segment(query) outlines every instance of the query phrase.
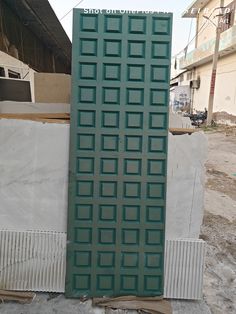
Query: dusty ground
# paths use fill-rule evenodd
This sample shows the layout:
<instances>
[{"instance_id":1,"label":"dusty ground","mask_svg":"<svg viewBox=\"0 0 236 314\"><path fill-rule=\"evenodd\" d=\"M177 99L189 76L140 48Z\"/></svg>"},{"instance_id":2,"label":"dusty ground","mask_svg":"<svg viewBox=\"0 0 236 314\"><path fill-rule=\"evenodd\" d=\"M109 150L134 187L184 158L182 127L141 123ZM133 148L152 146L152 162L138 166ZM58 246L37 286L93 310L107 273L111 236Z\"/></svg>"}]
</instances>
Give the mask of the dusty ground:
<instances>
[{"instance_id":1,"label":"dusty ground","mask_svg":"<svg viewBox=\"0 0 236 314\"><path fill-rule=\"evenodd\" d=\"M207 171L206 191L205 200L205 211L204 220L201 233L201 238L207 242L207 249L204 292L205 299L213 314L220 314L225 313L230 314L236 313L236 134L235 129L228 130L220 129L219 131L207 133L209 144L209 149L208 160L206 165Z\"/></svg>"},{"instance_id":2,"label":"dusty ground","mask_svg":"<svg viewBox=\"0 0 236 314\"><path fill-rule=\"evenodd\" d=\"M209 142L209 149L207 167L205 210L204 222L202 227L201 238L207 242L207 248L206 265L204 287L204 300L200 302L176 301L172 301L173 314L236 314L236 130L223 130L221 129L216 132L206 132ZM92 308L90 301L83 303L78 300L66 300L63 295L50 294L38 294L31 305L21 305L14 303L9 303L0 305L0 314L109 314L124 314L126 313L133 314L137 312L125 311L108 311Z\"/></svg>"}]
</instances>

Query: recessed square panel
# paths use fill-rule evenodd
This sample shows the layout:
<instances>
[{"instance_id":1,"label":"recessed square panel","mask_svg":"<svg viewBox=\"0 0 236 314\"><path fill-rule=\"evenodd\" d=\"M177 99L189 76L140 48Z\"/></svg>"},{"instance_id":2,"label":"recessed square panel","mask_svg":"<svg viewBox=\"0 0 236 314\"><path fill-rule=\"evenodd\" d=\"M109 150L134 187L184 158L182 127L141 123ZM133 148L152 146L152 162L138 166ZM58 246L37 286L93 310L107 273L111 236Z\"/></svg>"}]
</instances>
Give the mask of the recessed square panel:
<instances>
[{"instance_id":1,"label":"recessed square panel","mask_svg":"<svg viewBox=\"0 0 236 314\"><path fill-rule=\"evenodd\" d=\"M140 222L140 206L136 205L125 205L123 208L123 220L129 222Z\"/></svg>"},{"instance_id":2,"label":"recessed square panel","mask_svg":"<svg viewBox=\"0 0 236 314\"><path fill-rule=\"evenodd\" d=\"M117 206L115 205L100 205L99 208L99 219L102 221L116 221L117 210Z\"/></svg>"},{"instance_id":3,"label":"recessed square panel","mask_svg":"<svg viewBox=\"0 0 236 314\"><path fill-rule=\"evenodd\" d=\"M133 58L145 58L145 41L139 41L129 40L128 43L128 57Z\"/></svg>"},{"instance_id":4,"label":"recessed square panel","mask_svg":"<svg viewBox=\"0 0 236 314\"><path fill-rule=\"evenodd\" d=\"M88 80L96 80L97 78L97 65L96 63L80 62L79 67L79 79Z\"/></svg>"},{"instance_id":5,"label":"recessed square panel","mask_svg":"<svg viewBox=\"0 0 236 314\"><path fill-rule=\"evenodd\" d=\"M100 228L102 229L98 229L99 237L98 235L99 243L100 244L115 244L116 242L116 229L106 228Z\"/></svg>"},{"instance_id":6,"label":"recessed square panel","mask_svg":"<svg viewBox=\"0 0 236 314\"><path fill-rule=\"evenodd\" d=\"M154 159L152 160L148 160L148 173L146 174L153 176L165 176L165 160L160 160Z\"/></svg>"},{"instance_id":7,"label":"recessed square panel","mask_svg":"<svg viewBox=\"0 0 236 314\"><path fill-rule=\"evenodd\" d=\"M104 87L103 90L103 104L112 105L120 105L120 90L119 88L111 87Z\"/></svg>"},{"instance_id":8,"label":"recessed square panel","mask_svg":"<svg viewBox=\"0 0 236 314\"><path fill-rule=\"evenodd\" d=\"M81 103L95 104L96 102L96 87L79 87L79 96L78 101Z\"/></svg>"},{"instance_id":9,"label":"recessed square panel","mask_svg":"<svg viewBox=\"0 0 236 314\"><path fill-rule=\"evenodd\" d=\"M89 134L78 134L78 150L94 150L95 148L95 135Z\"/></svg>"},{"instance_id":10,"label":"recessed square panel","mask_svg":"<svg viewBox=\"0 0 236 314\"><path fill-rule=\"evenodd\" d=\"M140 159L125 159L124 162L124 175L141 175L142 169L142 160Z\"/></svg>"},{"instance_id":11,"label":"recessed square panel","mask_svg":"<svg viewBox=\"0 0 236 314\"><path fill-rule=\"evenodd\" d=\"M151 81L153 82L157 82L164 83L168 81L168 75L169 71L168 70L168 66L152 66L151 69Z\"/></svg>"},{"instance_id":12,"label":"recessed square panel","mask_svg":"<svg viewBox=\"0 0 236 314\"><path fill-rule=\"evenodd\" d=\"M137 229L123 229L122 232L122 244L127 245L138 245L139 243L139 230Z\"/></svg>"},{"instance_id":13,"label":"recessed square panel","mask_svg":"<svg viewBox=\"0 0 236 314\"><path fill-rule=\"evenodd\" d=\"M98 266L102 268L113 267L115 267L115 253L113 252L98 252Z\"/></svg>"},{"instance_id":14,"label":"recessed square panel","mask_svg":"<svg viewBox=\"0 0 236 314\"><path fill-rule=\"evenodd\" d=\"M91 197L93 196L94 182L92 181L77 181L77 196L82 197Z\"/></svg>"},{"instance_id":15,"label":"recessed square panel","mask_svg":"<svg viewBox=\"0 0 236 314\"><path fill-rule=\"evenodd\" d=\"M76 243L85 244L91 244L92 242L92 228L76 228L75 231L75 241Z\"/></svg>"},{"instance_id":16,"label":"recessed square panel","mask_svg":"<svg viewBox=\"0 0 236 314\"><path fill-rule=\"evenodd\" d=\"M126 128L128 128L141 129L143 126L143 113L133 112L126 112Z\"/></svg>"},{"instance_id":17,"label":"recessed square panel","mask_svg":"<svg viewBox=\"0 0 236 314\"><path fill-rule=\"evenodd\" d=\"M163 137L150 136L148 142L149 152L160 152L165 153L166 151L166 139L167 138Z\"/></svg>"},{"instance_id":18,"label":"recessed square panel","mask_svg":"<svg viewBox=\"0 0 236 314\"><path fill-rule=\"evenodd\" d=\"M97 32L98 30L98 15L96 14L82 14L80 18L81 26L81 31L88 32Z\"/></svg>"},{"instance_id":19,"label":"recessed square panel","mask_svg":"<svg viewBox=\"0 0 236 314\"><path fill-rule=\"evenodd\" d=\"M105 24L105 32L112 33L121 33L122 31L122 16L111 15L107 15L104 20Z\"/></svg>"},{"instance_id":20,"label":"recessed square panel","mask_svg":"<svg viewBox=\"0 0 236 314\"><path fill-rule=\"evenodd\" d=\"M127 66L127 80L130 81L139 82L143 82L145 79L145 65L139 65L131 64Z\"/></svg>"},{"instance_id":21,"label":"recessed square panel","mask_svg":"<svg viewBox=\"0 0 236 314\"><path fill-rule=\"evenodd\" d=\"M83 56L97 56L97 39L80 39L80 55Z\"/></svg>"},{"instance_id":22,"label":"recessed square panel","mask_svg":"<svg viewBox=\"0 0 236 314\"><path fill-rule=\"evenodd\" d=\"M119 136L117 135L102 135L102 139L101 148L103 151L119 151Z\"/></svg>"},{"instance_id":23,"label":"recessed square panel","mask_svg":"<svg viewBox=\"0 0 236 314\"><path fill-rule=\"evenodd\" d=\"M121 57L121 54L122 44L121 40L117 40L113 39L114 40L104 40L104 56L107 57Z\"/></svg>"},{"instance_id":24,"label":"recessed square panel","mask_svg":"<svg viewBox=\"0 0 236 314\"><path fill-rule=\"evenodd\" d=\"M75 254L75 266L80 267L91 267L91 252L89 251L76 251Z\"/></svg>"},{"instance_id":25,"label":"recessed square panel","mask_svg":"<svg viewBox=\"0 0 236 314\"><path fill-rule=\"evenodd\" d=\"M138 267L139 263L139 254L137 253L127 252L123 252L121 256L122 256L122 259L121 266L125 268L133 268Z\"/></svg>"},{"instance_id":26,"label":"recessed square panel","mask_svg":"<svg viewBox=\"0 0 236 314\"><path fill-rule=\"evenodd\" d=\"M170 50L170 46L169 42L152 42L152 58L161 59L169 59Z\"/></svg>"},{"instance_id":27,"label":"recessed square panel","mask_svg":"<svg viewBox=\"0 0 236 314\"><path fill-rule=\"evenodd\" d=\"M150 98L150 105L155 106L168 106L168 94L167 90L157 89L151 89Z\"/></svg>"},{"instance_id":28,"label":"recessed square panel","mask_svg":"<svg viewBox=\"0 0 236 314\"><path fill-rule=\"evenodd\" d=\"M167 128L167 114L163 113L150 113L149 116L149 128L152 129L156 129L163 130Z\"/></svg>"},{"instance_id":29,"label":"recessed square panel","mask_svg":"<svg viewBox=\"0 0 236 314\"><path fill-rule=\"evenodd\" d=\"M95 127L96 113L95 111L91 110L79 110L78 113L78 126L81 127Z\"/></svg>"},{"instance_id":30,"label":"recessed square panel","mask_svg":"<svg viewBox=\"0 0 236 314\"><path fill-rule=\"evenodd\" d=\"M109 111L103 111L102 114L102 127L107 128L119 128L119 112Z\"/></svg>"},{"instance_id":31,"label":"recessed square panel","mask_svg":"<svg viewBox=\"0 0 236 314\"><path fill-rule=\"evenodd\" d=\"M118 159L116 158L102 158L101 161L101 169L100 173L103 174L110 174L117 175L118 173Z\"/></svg>"},{"instance_id":32,"label":"recessed square panel","mask_svg":"<svg viewBox=\"0 0 236 314\"><path fill-rule=\"evenodd\" d=\"M170 35L171 26L169 18L153 17L153 31L152 29L153 34L158 35Z\"/></svg>"},{"instance_id":33,"label":"recessed square panel","mask_svg":"<svg viewBox=\"0 0 236 314\"><path fill-rule=\"evenodd\" d=\"M78 290L81 294L83 293L87 294L89 292L91 285L91 276L86 274L82 275L75 275L74 278L74 285L73 283L74 289Z\"/></svg>"},{"instance_id":34,"label":"recessed square panel","mask_svg":"<svg viewBox=\"0 0 236 314\"><path fill-rule=\"evenodd\" d=\"M126 151L135 152L141 152L142 150L142 136L126 136L125 139L125 149Z\"/></svg>"},{"instance_id":35,"label":"recessed square panel","mask_svg":"<svg viewBox=\"0 0 236 314\"><path fill-rule=\"evenodd\" d=\"M155 276L151 275L153 276L145 276L144 284L144 288L146 291L150 291L154 293L160 293L161 289L162 289L161 286L161 277L159 276Z\"/></svg>"},{"instance_id":36,"label":"recessed square panel","mask_svg":"<svg viewBox=\"0 0 236 314\"><path fill-rule=\"evenodd\" d=\"M112 275L98 275L97 280L97 289L104 291L112 291L114 288L114 276Z\"/></svg>"},{"instance_id":37,"label":"recessed square panel","mask_svg":"<svg viewBox=\"0 0 236 314\"><path fill-rule=\"evenodd\" d=\"M158 253L146 253L145 256L145 266L148 268L153 268L157 269L162 267L162 254Z\"/></svg>"},{"instance_id":38,"label":"recessed square panel","mask_svg":"<svg viewBox=\"0 0 236 314\"><path fill-rule=\"evenodd\" d=\"M121 290L129 292L134 292L138 290L138 276L136 275L122 275L121 278Z\"/></svg>"},{"instance_id":39,"label":"recessed square panel","mask_svg":"<svg viewBox=\"0 0 236 314\"><path fill-rule=\"evenodd\" d=\"M104 64L103 67L103 79L106 80L112 80L119 81L121 77L121 65L119 64Z\"/></svg>"},{"instance_id":40,"label":"recessed square panel","mask_svg":"<svg viewBox=\"0 0 236 314\"><path fill-rule=\"evenodd\" d=\"M164 184L162 183L148 183L147 186L147 197L149 198L156 199L160 199L164 198Z\"/></svg>"},{"instance_id":41,"label":"recessed square panel","mask_svg":"<svg viewBox=\"0 0 236 314\"><path fill-rule=\"evenodd\" d=\"M103 197L107 197L116 198L117 196L117 182L111 182L105 181L107 182L100 182L100 196Z\"/></svg>"},{"instance_id":42,"label":"recessed square panel","mask_svg":"<svg viewBox=\"0 0 236 314\"><path fill-rule=\"evenodd\" d=\"M135 182L125 182L124 185L124 197L127 198L139 198L141 197L140 193L141 195L141 183Z\"/></svg>"},{"instance_id":43,"label":"recessed square panel","mask_svg":"<svg viewBox=\"0 0 236 314\"><path fill-rule=\"evenodd\" d=\"M163 217L164 209L163 207L155 206L147 206L146 213L147 217L146 218L148 222L161 222L163 221Z\"/></svg>"},{"instance_id":44,"label":"recessed square panel","mask_svg":"<svg viewBox=\"0 0 236 314\"><path fill-rule=\"evenodd\" d=\"M93 205L89 204L78 204L77 206L76 204L75 218L76 220L87 221L91 221L93 217Z\"/></svg>"},{"instance_id":45,"label":"recessed square panel","mask_svg":"<svg viewBox=\"0 0 236 314\"><path fill-rule=\"evenodd\" d=\"M134 88L132 88L127 89L127 105L139 105L143 106L144 104L144 89Z\"/></svg>"},{"instance_id":46,"label":"recessed square panel","mask_svg":"<svg viewBox=\"0 0 236 314\"><path fill-rule=\"evenodd\" d=\"M162 231L153 229L154 230L146 230L146 244L149 245L160 245L162 242Z\"/></svg>"},{"instance_id":47,"label":"recessed square panel","mask_svg":"<svg viewBox=\"0 0 236 314\"><path fill-rule=\"evenodd\" d=\"M94 158L90 157L80 157L78 158L77 159L77 173L80 174L94 174Z\"/></svg>"},{"instance_id":48,"label":"recessed square panel","mask_svg":"<svg viewBox=\"0 0 236 314\"><path fill-rule=\"evenodd\" d=\"M134 34L145 34L146 32L146 17L142 17L132 16L134 17L129 17L129 33Z\"/></svg>"}]
</instances>

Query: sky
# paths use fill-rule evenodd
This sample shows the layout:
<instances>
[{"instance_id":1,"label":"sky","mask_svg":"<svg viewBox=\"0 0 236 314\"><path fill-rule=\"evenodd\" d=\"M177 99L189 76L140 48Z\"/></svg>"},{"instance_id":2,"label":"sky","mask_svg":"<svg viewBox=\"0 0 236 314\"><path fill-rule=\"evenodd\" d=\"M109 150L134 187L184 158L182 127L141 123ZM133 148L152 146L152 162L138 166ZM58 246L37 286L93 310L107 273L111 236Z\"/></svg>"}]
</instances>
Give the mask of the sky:
<instances>
[{"instance_id":1,"label":"sky","mask_svg":"<svg viewBox=\"0 0 236 314\"><path fill-rule=\"evenodd\" d=\"M181 50L185 48L188 42L189 34L191 39L194 37L195 25L195 21L194 19L191 33L190 35L191 23L191 19L187 18L181 18L181 15L187 7L191 4L192 0L118 0L82 0L82 1L78 8L110 9L135 10L152 10L164 12L174 12L173 39L173 44L172 55L178 54ZM62 18L67 13L75 6L79 3L79 0L49 0L51 5L62 24L70 39L72 38L72 11L66 17Z\"/></svg>"}]
</instances>

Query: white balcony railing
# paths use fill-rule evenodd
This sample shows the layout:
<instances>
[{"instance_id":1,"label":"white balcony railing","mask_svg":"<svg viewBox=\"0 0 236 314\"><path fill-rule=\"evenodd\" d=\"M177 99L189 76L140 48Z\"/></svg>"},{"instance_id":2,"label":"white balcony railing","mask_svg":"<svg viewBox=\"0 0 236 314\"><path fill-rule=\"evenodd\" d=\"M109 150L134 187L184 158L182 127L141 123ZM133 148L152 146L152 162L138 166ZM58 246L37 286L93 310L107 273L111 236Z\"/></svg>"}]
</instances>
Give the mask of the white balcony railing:
<instances>
[{"instance_id":1,"label":"white balcony railing","mask_svg":"<svg viewBox=\"0 0 236 314\"><path fill-rule=\"evenodd\" d=\"M180 68L183 69L190 69L208 62L212 59L214 51L215 43L215 38L213 38L192 51L186 55L186 57L181 58L180 63ZM236 25L235 25L229 29L221 34L220 45L220 56L225 55L231 53L236 50Z\"/></svg>"}]
</instances>

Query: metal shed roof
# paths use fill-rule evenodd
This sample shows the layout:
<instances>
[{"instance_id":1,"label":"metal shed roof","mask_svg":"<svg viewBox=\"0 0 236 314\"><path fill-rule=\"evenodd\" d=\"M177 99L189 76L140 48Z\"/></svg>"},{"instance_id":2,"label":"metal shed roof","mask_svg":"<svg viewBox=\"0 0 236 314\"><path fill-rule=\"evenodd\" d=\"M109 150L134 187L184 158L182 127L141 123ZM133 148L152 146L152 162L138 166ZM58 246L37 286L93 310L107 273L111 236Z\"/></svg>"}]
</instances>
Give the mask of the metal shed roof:
<instances>
[{"instance_id":1,"label":"metal shed roof","mask_svg":"<svg viewBox=\"0 0 236 314\"><path fill-rule=\"evenodd\" d=\"M69 64L71 61L71 55L72 45L70 40L57 17L50 4L47 0L4 0L5 2L33 33L49 48L65 61Z\"/></svg>"}]
</instances>

